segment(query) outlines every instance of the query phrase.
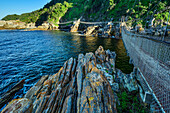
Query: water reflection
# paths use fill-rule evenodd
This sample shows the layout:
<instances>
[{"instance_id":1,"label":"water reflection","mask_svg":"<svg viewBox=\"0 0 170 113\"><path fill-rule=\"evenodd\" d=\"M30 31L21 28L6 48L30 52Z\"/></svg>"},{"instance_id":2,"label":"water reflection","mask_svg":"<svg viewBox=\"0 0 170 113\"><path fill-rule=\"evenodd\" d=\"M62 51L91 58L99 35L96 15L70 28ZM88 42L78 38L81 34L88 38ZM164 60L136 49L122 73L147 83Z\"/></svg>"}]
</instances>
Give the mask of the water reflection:
<instances>
[{"instance_id":1,"label":"water reflection","mask_svg":"<svg viewBox=\"0 0 170 113\"><path fill-rule=\"evenodd\" d=\"M17 31L13 32L7 31L0 31L1 38L0 43L0 80L0 96L4 92L9 89L17 82L22 79L26 79L26 83L24 87L24 92L26 91L37 82L40 77L44 75L51 75L58 72L60 68L64 63L67 60L71 57L77 58L78 54L82 53L84 54L88 52L94 52L100 45L104 47L104 49L109 49L116 52L117 56L116 61L116 67L120 69L126 73L131 73L133 66L129 64L129 57L127 57L126 52L122 40L118 39L106 38L91 37L79 36L74 34L57 31L29 31L31 32Z\"/></svg>"},{"instance_id":2,"label":"water reflection","mask_svg":"<svg viewBox=\"0 0 170 113\"><path fill-rule=\"evenodd\" d=\"M123 41L120 39L105 38L101 38L88 36L82 36L72 35L71 38L72 36L72 41L76 41L76 46L75 48L79 50L74 50L74 52L77 52L84 53L84 54L88 52L94 52L101 44L104 48L105 49L110 49L111 51L115 51L117 55L116 60L116 68L117 68L121 69L124 73L128 73L132 72L133 68L133 65L131 64L129 64L129 57L127 55L126 50L124 46ZM75 54L78 55L78 54L79 53Z\"/></svg>"}]
</instances>

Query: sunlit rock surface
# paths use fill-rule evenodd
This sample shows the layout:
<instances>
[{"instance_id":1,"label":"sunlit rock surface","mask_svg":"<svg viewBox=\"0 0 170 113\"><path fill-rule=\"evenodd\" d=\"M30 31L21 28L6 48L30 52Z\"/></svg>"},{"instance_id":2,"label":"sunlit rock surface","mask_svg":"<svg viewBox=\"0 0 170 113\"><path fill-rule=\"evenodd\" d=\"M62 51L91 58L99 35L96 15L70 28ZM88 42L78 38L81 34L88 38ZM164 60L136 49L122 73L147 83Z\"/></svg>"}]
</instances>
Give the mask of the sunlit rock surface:
<instances>
[{"instance_id":1,"label":"sunlit rock surface","mask_svg":"<svg viewBox=\"0 0 170 113\"><path fill-rule=\"evenodd\" d=\"M94 112L101 113L117 113L116 107L116 103L115 98L113 92L119 92L119 82L124 85L123 78L123 73L115 74L118 73L115 68L115 60L116 56L115 52L111 52L110 50L104 50L101 45L94 53L79 54L78 59L72 58L65 62L63 66L57 73L51 76L46 75L41 78L25 95L23 99L19 99L11 101L2 112L6 113L4 112L24 111L24 110L35 113L54 113L58 112L67 113L84 113L89 112L96 113ZM130 90L134 90L133 88Z\"/></svg>"},{"instance_id":2,"label":"sunlit rock surface","mask_svg":"<svg viewBox=\"0 0 170 113\"><path fill-rule=\"evenodd\" d=\"M77 32L78 30L81 18L75 22L71 28L70 32Z\"/></svg>"}]
</instances>

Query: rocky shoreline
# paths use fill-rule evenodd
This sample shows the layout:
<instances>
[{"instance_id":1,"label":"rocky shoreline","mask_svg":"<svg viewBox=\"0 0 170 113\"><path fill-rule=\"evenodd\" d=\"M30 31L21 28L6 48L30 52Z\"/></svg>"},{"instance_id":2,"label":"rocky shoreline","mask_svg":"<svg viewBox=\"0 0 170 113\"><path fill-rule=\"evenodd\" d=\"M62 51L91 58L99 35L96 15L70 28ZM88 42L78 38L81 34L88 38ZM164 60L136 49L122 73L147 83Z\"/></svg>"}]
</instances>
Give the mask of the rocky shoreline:
<instances>
[{"instance_id":1,"label":"rocky shoreline","mask_svg":"<svg viewBox=\"0 0 170 113\"><path fill-rule=\"evenodd\" d=\"M47 23L48 22L45 22L41 25L40 26L36 26L35 23L28 23L22 22L18 20L12 20L6 21L0 20L0 30L8 29L12 30L17 29L25 29L25 31L27 31L31 30L29 31L34 30L57 30L58 29L55 25Z\"/></svg>"},{"instance_id":2,"label":"rocky shoreline","mask_svg":"<svg viewBox=\"0 0 170 113\"><path fill-rule=\"evenodd\" d=\"M44 31L49 30L58 30L70 32L79 32L81 36L82 35L87 36L103 37L116 38L120 38L121 36L121 24L119 23L114 23L111 21L104 24L98 25L86 25L80 24L80 19L76 21L75 20L74 24L70 24L65 26L59 25L57 25L57 26L51 23L45 22L38 26L35 25L35 23L28 23L22 22L18 20L14 20L6 21L0 20L0 30L4 30L7 29L11 30L22 29L25 31L29 31L42 30ZM136 25L135 28L131 28L131 27L128 28L130 32L141 35L146 35L158 37L165 35L166 36L170 36L170 29L167 29L166 31L165 27L161 28L162 27L156 28L151 27L150 29L145 29L140 25Z\"/></svg>"},{"instance_id":3,"label":"rocky shoreline","mask_svg":"<svg viewBox=\"0 0 170 113\"><path fill-rule=\"evenodd\" d=\"M56 112L61 113L59 112L66 113L75 113L94 112L105 113L103 112L112 113L117 113L117 107L121 107L121 104L117 94L122 92L123 90L133 94L138 92L139 89L135 73L127 74L122 73L120 70L115 68L115 63L116 53L109 50L105 50L101 45L95 52L95 54L91 52L84 55L79 53L78 60L71 58L65 62L63 66L56 74L49 76L51 75L42 76L40 80L25 94L23 98L15 99L8 103L8 105L3 109L1 113L16 112L31 113L52 113Z\"/></svg>"},{"instance_id":4,"label":"rocky shoreline","mask_svg":"<svg viewBox=\"0 0 170 113\"><path fill-rule=\"evenodd\" d=\"M100 25L80 25L80 19L77 21L74 22L76 23L68 25L63 27L64 26L57 26L53 24L46 22L45 21L42 25L36 26L35 23L28 23L22 22L18 20L2 21L0 21L0 30L1 30L10 29L8 30L23 29L24 31L28 31L43 30L57 30L73 32L78 32L81 34L79 35L89 36L104 37L119 38L120 36L120 25L118 24L114 24L111 22L106 23L108 24Z\"/></svg>"}]
</instances>

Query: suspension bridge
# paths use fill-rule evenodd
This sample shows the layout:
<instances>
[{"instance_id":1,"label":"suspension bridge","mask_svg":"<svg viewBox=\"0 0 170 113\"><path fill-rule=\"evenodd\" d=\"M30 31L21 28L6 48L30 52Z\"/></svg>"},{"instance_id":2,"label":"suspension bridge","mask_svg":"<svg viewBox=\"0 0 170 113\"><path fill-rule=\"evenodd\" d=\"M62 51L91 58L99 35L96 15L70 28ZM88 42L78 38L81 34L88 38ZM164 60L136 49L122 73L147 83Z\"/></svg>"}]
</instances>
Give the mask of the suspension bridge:
<instances>
[{"instance_id":1,"label":"suspension bridge","mask_svg":"<svg viewBox=\"0 0 170 113\"><path fill-rule=\"evenodd\" d=\"M152 96L150 106L151 104L151 110L152 112L165 113L165 112L170 113L170 37L153 36L149 35L144 35L133 33L129 29L126 24L127 22L122 21L122 22L112 22L115 23L119 24L121 23L121 33L124 44L128 54L130 57L131 61L137 69L137 79L140 81L141 85L140 87L144 93L141 97L145 103L148 99L147 95L151 95ZM79 21L79 24L97 25L108 24L108 22L89 22ZM67 22L59 23L59 25L67 24L72 23L75 25L77 21L69 21Z\"/></svg>"},{"instance_id":2,"label":"suspension bridge","mask_svg":"<svg viewBox=\"0 0 170 113\"><path fill-rule=\"evenodd\" d=\"M130 32L124 21L122 24L122 33L121 31L123 41L128 54L130 56L131 60L135 67L137 67L137 77L139 80L141 84L142 88L145 92L144 97L145 95L144 100L145 100L148 93L152 95L153 97L152 101L151 102L151 110L154 112L166 113L170 113L170 37L167 37L162 41L163 38L159 38L159 39L137 34Z\"/></svg>"},{"instance_id":3,"label":"suspension bridge","mask_svg":"<svg viewBox=\"0 0 170 113\"><path fill-rule=\"evenodd\" d=\"M120 21L112 23L121 23L121 33L124 44L128 54L130 57L131 61L134 65L136 68L137 79L140 81L141 86L138 87L143 90L144 94L140 96L145 102L149 99L147 95L151 95L152 96L150 105L151 109L151 112L162 113L170 113L170 37L165 37L165 31L163 36L158 36L144 35L133 33L128 28L125 22L124 21L118 22ZM76 28L78 30L79 24L98 25L106 24L109 22L87 22L81 21L79 20L77 26L75 21L71 21L67 22L59 23L59 25L68 24L70 24L76 25ZM152 11L153 11L152 18L155 13L161 13L166 10L169 10L170 8L169 6L164 10L160 12L155 9L161 1L161 0L151 8L149 7L149 11L147 11L146 18L144 15L142 19L131 20L133 21L137 21L142 20L147 21L147 17L151 15L148 14ZM134 4L132 9L133 9L137 2L137 0L135 0ZM138 6L138 12L139 10L139 4ZM127 5L129 6L130 1ZM169 20L169 15L168 18ZM167 22L168 24L168 19Z\"/></svg>"},{"instance_id":4,"label":"suspension bridge","mask_svg":"<svg viewBox=\"0 0 170 113\"><path fill-rule=\"evenodd\" d=\"M95 25L99 24L98 25L102 24L106 24L111 21L99 22L90 22L80 21L80 24L86 24L91 25ZM78 21L76 20L74 21L70 21L58 23L58 25L72 24L74 24ZM120 23L120 21L113 21L115 22L111 22L114 23Z\"/></svg>"}]
</instances>

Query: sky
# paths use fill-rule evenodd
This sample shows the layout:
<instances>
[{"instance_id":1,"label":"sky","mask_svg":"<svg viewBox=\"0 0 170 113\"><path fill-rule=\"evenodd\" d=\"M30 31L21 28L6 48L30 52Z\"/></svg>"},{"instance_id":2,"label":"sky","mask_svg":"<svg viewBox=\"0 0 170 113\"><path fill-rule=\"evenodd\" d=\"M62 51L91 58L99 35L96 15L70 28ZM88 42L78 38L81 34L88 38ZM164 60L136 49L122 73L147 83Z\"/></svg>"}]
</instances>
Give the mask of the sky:
<instances>
[{"instance_id":1,"label":"sky","mask_svg":"<svg viewBox=\"0 0 170 113\"><path fill-rule=\"evenodd\" d=\"M1 19L7 15L14 14L19 14L31 12L35 10L37 10L41 8L43 8L43 6L47 3L51 1L52 0L0 0L0 19Z\"/></svg>"}]
</instances>

